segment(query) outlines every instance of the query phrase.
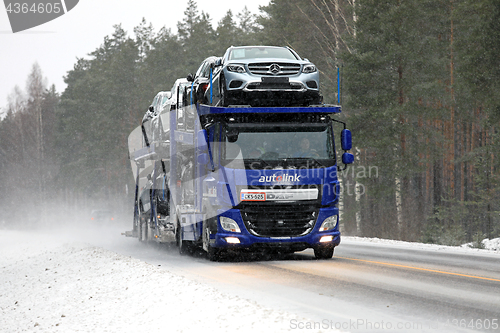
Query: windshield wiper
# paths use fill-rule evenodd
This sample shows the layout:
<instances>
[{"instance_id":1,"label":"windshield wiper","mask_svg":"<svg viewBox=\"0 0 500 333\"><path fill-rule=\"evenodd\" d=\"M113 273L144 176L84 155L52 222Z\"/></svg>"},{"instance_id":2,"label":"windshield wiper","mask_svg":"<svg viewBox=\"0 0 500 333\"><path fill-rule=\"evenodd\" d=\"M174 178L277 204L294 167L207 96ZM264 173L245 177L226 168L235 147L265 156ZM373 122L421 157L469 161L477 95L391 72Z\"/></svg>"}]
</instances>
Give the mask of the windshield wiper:
<instances>
[{"instance_id":1,"label":"windshield wiper","mask_svg":"<svg viewBox=\"0 0 500 333\"><path fill-rule=\"evenodd\" d=\"M289 158L285 159L288 161L289 160L307 161L311 161L318 165L322 167L326 167L327 166L320 162L316 159L312 157L291 157L293 158Z\"/></svg>"},{"instance_id":2,"label":"windshield wiper","mask_svg":"<svg viewBox=\"0 0 500 333\"><path fill-rule=\"evenodd\" d=\"M268 162L262 159L258 158L245 158L244 161L246 165L248 163L251 167L254 162L255 164L255 162L264 164L266 166L270 166L272 165Z\"/></svg>"}]
</instances>

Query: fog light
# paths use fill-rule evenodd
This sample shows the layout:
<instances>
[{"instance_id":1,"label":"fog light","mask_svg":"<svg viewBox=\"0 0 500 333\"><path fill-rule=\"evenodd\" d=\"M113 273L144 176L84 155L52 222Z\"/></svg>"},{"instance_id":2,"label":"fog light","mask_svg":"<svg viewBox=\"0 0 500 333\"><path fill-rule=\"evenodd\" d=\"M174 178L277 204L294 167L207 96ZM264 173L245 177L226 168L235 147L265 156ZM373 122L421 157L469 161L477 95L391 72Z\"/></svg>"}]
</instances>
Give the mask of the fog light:
<instances>
[{"instance_id":1,"label":"fog light","mask_svg":"<svg viewBox=\"0 0 500 333\"><path fill-rule=\"evenodd\" d=\"M230 82L229 87L230 88L236 88L240 87L243 83L242 81L238 80L234 80Z\"/></svg>"},{"instance_id":2,"label":"fog light","mask_svg":"<svg viewBox=\"0 0 500 333\"><path fill-rule=\"evenodd\" d=\"M307 81L306 83L309 88L313 89L317 89L318 87L316 81Z\"/></svg>"},{"instance_id":3,"label":"fog light","mask_svg":"<svg viewBox=\"0 0 500 333\"><path fill-rule=\"evenodd\" d=\"M236 237L226 237L225 239L227 243L232 244L239 244L240 242L238 238Z\"/></svg>"},{"instance_id":4,"label":"fog light","mask_svg":"<svg viewBox=\"0 0 500 333\"><path fill-rule=\"evenodd\" d=\"M320 243L331 242L333 240L333 236L331 235L327 236L325 236L321 237L320 242Z\"/></svg>"}]
</instances>

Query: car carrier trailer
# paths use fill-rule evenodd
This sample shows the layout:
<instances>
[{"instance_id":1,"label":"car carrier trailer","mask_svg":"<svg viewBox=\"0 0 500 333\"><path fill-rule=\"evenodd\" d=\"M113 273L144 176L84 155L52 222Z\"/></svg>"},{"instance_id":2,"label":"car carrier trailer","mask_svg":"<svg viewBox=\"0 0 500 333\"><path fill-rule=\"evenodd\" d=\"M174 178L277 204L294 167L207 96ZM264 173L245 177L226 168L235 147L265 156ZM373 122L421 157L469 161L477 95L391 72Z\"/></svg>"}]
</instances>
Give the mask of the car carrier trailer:
<instances>
[{"instance_id":1,"label":"car carrier trailer","mask_svg":"<svg viewBox=\"0 0 500 333\"><path fill-rule=\"evenodd\" d=\"M143 122L129 137L129 152L136 183L133 230L125 234L138 237L140 241L176 242L181 255L196 246L206 251L210 260L216 260L227 251L268 251L288 253L312 248L317 259L331 258L335 247L340 243L339 220L339 183L337 175L338 166L335 148L334 123L344 127L340 132L343 165L353 163L353 155L348 152L351 148L351 134L343 122L333 119L341 110L340 106L326 105L303 107L260 107L238 106L221 107L190 103L190 83L179 79L173 87L170 106Z\"/></svg>"}]
</instances>

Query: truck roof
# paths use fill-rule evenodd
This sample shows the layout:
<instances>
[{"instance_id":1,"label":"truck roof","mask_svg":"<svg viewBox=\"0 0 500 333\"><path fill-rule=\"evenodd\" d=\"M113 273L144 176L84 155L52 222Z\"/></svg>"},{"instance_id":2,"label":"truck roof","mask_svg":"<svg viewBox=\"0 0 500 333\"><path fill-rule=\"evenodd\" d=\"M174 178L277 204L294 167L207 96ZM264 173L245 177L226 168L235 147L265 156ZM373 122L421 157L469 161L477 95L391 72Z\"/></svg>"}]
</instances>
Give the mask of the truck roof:
<instances>
[{"instance_id":1,"label":"truck roof","mask_svg":"<svg viewBox=\"0 0 500 333\"><path fill-rule=\"evenodd\" d=\"M201 104L198 107L198 113L200 116L214 114L243 114L258 113L267 114L280 113L284 114L289 113L305 113L328 114L341 113L341 107L337 105L326 105L302 107L260 107L240 106L218 107Z\"/></svg>"}]
</instances>

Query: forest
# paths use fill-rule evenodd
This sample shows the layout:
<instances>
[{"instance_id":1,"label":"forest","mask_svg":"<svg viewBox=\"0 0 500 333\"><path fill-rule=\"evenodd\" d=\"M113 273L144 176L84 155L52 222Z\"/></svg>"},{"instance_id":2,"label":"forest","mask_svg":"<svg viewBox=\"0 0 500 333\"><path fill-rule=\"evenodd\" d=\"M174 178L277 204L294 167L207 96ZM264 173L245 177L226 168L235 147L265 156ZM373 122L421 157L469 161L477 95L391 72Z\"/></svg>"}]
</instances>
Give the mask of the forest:
<instances>
[{"instance_id":1,"label":"forest","mask_svg":"<svg viewBox=\"0 0 500 333\"><path fill-rule=\"evenodd\" d=\"M77 61L65 77L66 90L58 92L47 84L38 65L34 64L24 91L16 87L9 97L6 116L0 120L0 209L4 219L27 226L39 224L56 212L71 217L80 209L89 209L100 202L125 211L132 218L134 183L128 158L127 137L140 121L157 92L169 90L176 79L194 73L203 59L212 55L221 56L230 45L270 45L289 46L318 66L321 76L321 88L325 103L336 104L340 98L343 110L341 120L346 121L353 134L355 163L339 174L342 183L341 226L344 234L454 245L470 242L480 248L482 239L500 236L500 12L500 1L490 0L272 0L257 13L228 11L223 19L214 23L208 14L198 11L196 0L188 0L184 16L178 20L176 33L163 27L157 30L144 18L129 34L118 22L112 35L104 37L101 46ZM337 69L341 74L341 82L337 82ZM337 94L337 84L341 85L341 95Z\"/></svg>"}]
</instances>

